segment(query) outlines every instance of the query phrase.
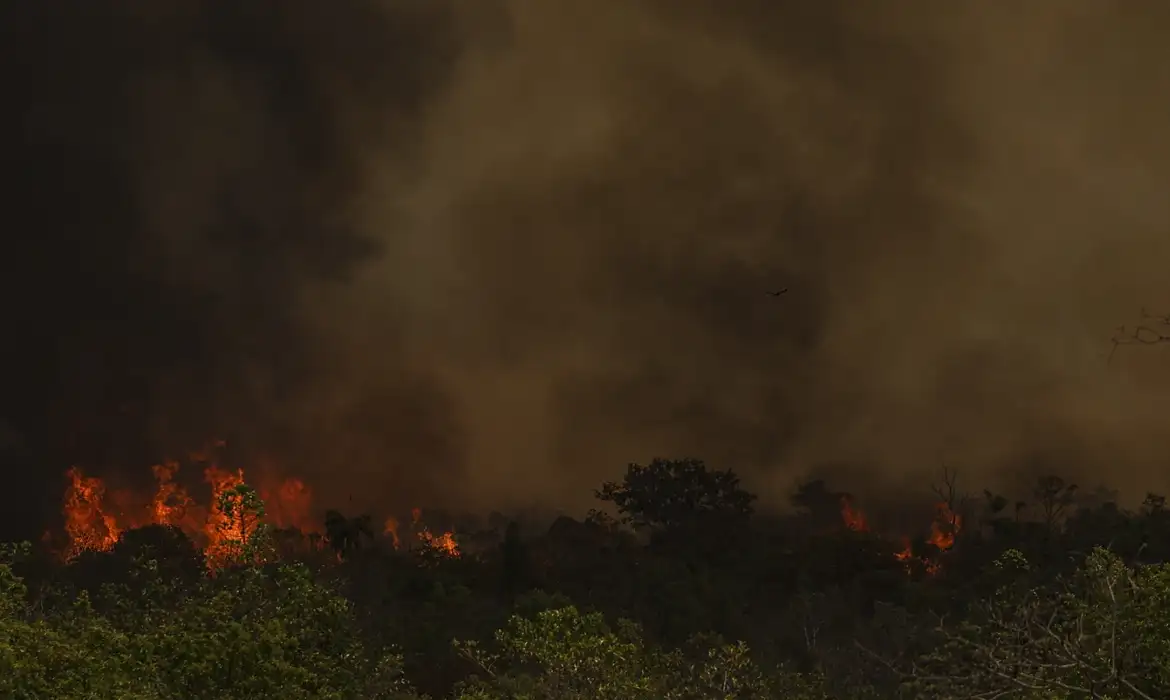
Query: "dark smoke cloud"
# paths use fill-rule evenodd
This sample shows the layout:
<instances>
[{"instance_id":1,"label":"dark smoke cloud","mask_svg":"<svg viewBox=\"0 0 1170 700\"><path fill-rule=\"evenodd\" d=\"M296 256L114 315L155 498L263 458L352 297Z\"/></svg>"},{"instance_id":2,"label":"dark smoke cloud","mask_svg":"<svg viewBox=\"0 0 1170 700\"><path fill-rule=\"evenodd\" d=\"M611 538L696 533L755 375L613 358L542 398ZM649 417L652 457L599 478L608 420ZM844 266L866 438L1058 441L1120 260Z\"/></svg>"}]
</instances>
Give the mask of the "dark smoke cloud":
<instances>
[{"instance_id":1,"label":"dark smoke cloud","mask_svg":"<svg viewBox=\"0 0 1170 700\"><path fill-rule=\"evenodd\" d=\"M304 322L302 301L323 287L345 283L360 263L374 258L381 242L345 220L344 204L362 184L360 135L375 136L405 164L420 115L458 57L457 28L439 5L291 2L10 3L0 24L9 58L4 63L8 178L2 288L7 325L13 331L4 344L5 420L22 439L6 454L24 474L30 461L56 472L70 462L137 473L159 455L182 453L212 437L235 436L265 451L284 433L305 431L281 413L284 405L308 400L306 392L335 362ZM404 374L364 385L385 388L363 398L367 405L429 428L416 376ZM358 415L355 429L369 431L370 418Z\"/></svg>"},{"instance_id":2,"label":"dark smoke cloud","mask_svg":"<svg viewBox=\"0 0 1170 700\"><path fill-rule=\"evenodd\" d=\"M1145 306L1168 305L1167 123L1165 9L1156 3L1039 2L1020 12L983 3L736 2L308 2L190 2L105 4L25 3L0 25L17 58L0 71L25 109L6 114L13 153L3 299L15 339L2 352L15 381L4 410L25 459L135 465L217 434L306 474L332 499L351 498L362 507L413 501L485 508L534 501L577 508L627 461L687 453L742 470L766 497L781 498L799 474L826 474L875 492L919 482L946 461L974 485L1052 469L1133 489L1161 485L1161 421L1170 402L1166 354L1134 347L1106 365L1111 330Z\"/></svg>"}]
</instances>

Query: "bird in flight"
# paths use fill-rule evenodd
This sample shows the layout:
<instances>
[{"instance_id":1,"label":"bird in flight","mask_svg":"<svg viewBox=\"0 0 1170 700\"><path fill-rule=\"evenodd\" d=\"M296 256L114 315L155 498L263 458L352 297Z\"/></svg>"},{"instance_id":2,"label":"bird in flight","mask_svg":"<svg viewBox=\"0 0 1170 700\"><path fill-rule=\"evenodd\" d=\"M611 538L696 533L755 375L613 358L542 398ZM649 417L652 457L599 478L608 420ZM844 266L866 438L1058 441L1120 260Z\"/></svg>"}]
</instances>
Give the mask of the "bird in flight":
<instances>
[{"instance_id":1,"label":"bird in flight","mask_svg":"<svg viewBox=\"0 0 1170 700\"><path fill-rule=\"evenodd\" d=\"M777 291L771 291L765 292L770 296L774 297L778 297L788 292L788 288L784 288Z\"/></svg>"}]
</instances>

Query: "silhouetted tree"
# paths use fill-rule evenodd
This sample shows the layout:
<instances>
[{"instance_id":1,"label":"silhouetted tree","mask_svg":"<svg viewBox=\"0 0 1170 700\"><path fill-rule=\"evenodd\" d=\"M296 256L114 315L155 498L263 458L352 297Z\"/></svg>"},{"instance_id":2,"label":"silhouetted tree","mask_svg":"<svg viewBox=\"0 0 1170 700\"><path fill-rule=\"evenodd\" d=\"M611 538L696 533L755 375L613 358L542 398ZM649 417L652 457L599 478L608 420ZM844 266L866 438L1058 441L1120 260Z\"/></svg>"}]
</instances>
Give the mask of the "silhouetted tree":
<instances>
[{"instance_id":1,"label":"silhouetted tree","mask_svg":"<svg viewBox=\"0 0 1170 700\"><path fill-rule=\"evenodd\" d=\"M1045 530L1049 533L1054 533L1070 508L1076 501L1078 486L1074 484L1067 484L1061 477L1053 475L1047 475L1039 478L1033 490L1033 495L1040 510Z\"/></svg>"},{"instance_id":2,"label":"silhouetted tree","mask_svg":"<svg viewBox=\"0 0 1170 700\"><path fill-rule=\"evenodd\" d=\"M732 471L710 471L702 460L690 459L672 460L656 459L647 465L630 464L622 482L606 482L595 494L600 500L614 503L624 522L638 529L667 530L682 528L690 529L697 525L721 525L744 522L750 517L755 496L741 487L739 477Z\"/></svg>"},{"instance_id":3,"label":"silhouetted tree","mask_svg":"<svg viewBox=\"0 0 1170 700\"><path fill-rule=\"evenodd\" d=\"M332 549L342 556L361 550L364 546L373 540L374 534L370 516L364 514L352 518L348 518L338 511L330 510L325 513L325 523L326 539Z\"/></svg>"}]
</instances>

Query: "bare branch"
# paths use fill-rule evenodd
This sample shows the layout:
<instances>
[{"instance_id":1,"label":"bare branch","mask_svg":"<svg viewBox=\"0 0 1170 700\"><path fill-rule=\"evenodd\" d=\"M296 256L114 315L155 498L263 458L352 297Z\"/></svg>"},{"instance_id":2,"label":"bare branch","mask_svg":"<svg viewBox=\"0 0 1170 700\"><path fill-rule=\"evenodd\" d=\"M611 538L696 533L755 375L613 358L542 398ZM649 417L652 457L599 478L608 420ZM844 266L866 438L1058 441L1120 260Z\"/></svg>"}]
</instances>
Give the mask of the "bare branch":
<instances>
[{"instance_id":1,"label":"bare branch","mask_svg":"<svg viewBox=\"0 0 1170 700\"><path fill-rule=\"evenodd\" d=\"M1134 326L1122 325L1117 328L1111 340L1112 346L1106 363L1111 361L1119 346L1124 345L1152 345L1170 343L1170 314L1162 315L1149 314L1144 307L1141 311L1142 322Z\"/></svg>"}]
</instances>

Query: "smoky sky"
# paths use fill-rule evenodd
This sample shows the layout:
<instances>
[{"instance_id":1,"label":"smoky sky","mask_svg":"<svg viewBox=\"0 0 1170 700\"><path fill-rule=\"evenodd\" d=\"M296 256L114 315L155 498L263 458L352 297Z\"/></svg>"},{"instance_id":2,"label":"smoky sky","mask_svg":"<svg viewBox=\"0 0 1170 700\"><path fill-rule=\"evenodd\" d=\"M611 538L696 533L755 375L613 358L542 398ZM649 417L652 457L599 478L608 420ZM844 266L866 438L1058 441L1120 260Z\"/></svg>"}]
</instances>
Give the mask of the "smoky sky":
<instances>
[{"instance_id":1,"label":"smoky sky","mask_svg":"<svg viewBox=\"0 0 1170 700\"><path fill-rule=\"evenodd\" d=\"M113 474L146 473L149 463L223 437L243 465L256 459L305 476L326 498L369 509L419 503L482 509L532 504L581 508L599 482L653 456L693 456L740 471L765 500L780 500L801 475L827 475L873 493L919 488L945 462L979 488L1050 470L1135 491L1166 485L1161 427L1170 406L1170 356L1158 347L1125 346L1106 364L1115 326L1136 322L1141 308L1170 314L1170 197L1170 90L1169 13L1163 3L1049 0L1010 10L988 3L600 0L176 2L12 3L3 19L6 161L2 278L5 462L14 473L55 475L72 462Z\"/></svg>"}]
</instances>

